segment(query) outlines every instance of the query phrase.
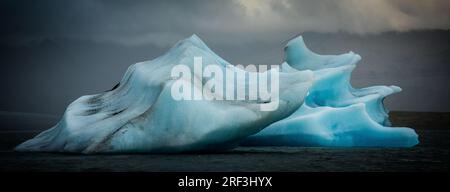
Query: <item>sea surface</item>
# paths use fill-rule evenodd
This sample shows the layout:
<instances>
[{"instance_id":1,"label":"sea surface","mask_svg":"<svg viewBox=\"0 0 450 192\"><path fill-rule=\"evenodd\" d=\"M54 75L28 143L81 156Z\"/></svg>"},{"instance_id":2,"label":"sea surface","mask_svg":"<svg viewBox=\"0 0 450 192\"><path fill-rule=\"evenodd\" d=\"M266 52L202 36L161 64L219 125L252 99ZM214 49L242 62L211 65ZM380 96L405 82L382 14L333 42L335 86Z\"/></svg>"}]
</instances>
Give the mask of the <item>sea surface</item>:
<instances>
[{"instance_id":1,"label":"sea surface","mask_svg":"<svg viewBox=\"0 0 450 192\"><path fill-rule=\"evenodd\" d=\"M0 171L61 171L65 172L104 171L132 171L142 172L165 171L243 171L294 171L311 172L334 171L373 171L377 172L418 171L422 172L435 171L450 171L450 128L447 123L449 115L440 113L423 113L403 112L393 113L392 118L394 125L401 126L415 125L420 138L420 144L411 148L350 148L316 147L239 147L231 151L216 153L162 154L122 154L92 155L53 153L37 153L13 152L13 148L20 143L34 136L57 121L58 117L43 115L36 115L0 112ZM428 122L429 127L423 122Z\"/></svg>"}]
</instances>

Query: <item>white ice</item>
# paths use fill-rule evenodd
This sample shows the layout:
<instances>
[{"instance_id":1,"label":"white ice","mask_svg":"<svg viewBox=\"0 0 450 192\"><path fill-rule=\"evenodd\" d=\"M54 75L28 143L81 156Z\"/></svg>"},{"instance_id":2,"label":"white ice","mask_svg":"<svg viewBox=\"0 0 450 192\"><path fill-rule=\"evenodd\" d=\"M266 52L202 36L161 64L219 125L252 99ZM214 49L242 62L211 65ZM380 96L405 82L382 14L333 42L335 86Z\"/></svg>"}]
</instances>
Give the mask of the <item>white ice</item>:
<instances>
[{"instance_id":1,"label":"white ice","mask_svg":"<svg viewBox=\"0 0 450 192\"><path fill-rule=\"evenodd\" d=\"M130 66L117 88L101 94L91 95L81 97L69 105L59 123L52 128L27 141L15 148L19 151L40 151L94 153L132 152L145 152L168 153L192 151L215 151L233 148L245 138L258 132L265 127L288 116L301 106L309 88L312 84L313 76L311 71L303 71L279 74L280 79L279 108L274 111L260 111L260 101L241 100L225 100L175 101L171 95L171 86L175 80L170 77L173 66L182 64L188 66L193 71L194 57L202 57L204 67L208 65L216 65L223 69L242 70L233 66L210 50L196 35L189 38L179 42L165 54L153 60L134 64ZM245 80L236 82L242 84L250 84ZM193 85L195 91L202 91Z\"/></svg>"}]
</instances>

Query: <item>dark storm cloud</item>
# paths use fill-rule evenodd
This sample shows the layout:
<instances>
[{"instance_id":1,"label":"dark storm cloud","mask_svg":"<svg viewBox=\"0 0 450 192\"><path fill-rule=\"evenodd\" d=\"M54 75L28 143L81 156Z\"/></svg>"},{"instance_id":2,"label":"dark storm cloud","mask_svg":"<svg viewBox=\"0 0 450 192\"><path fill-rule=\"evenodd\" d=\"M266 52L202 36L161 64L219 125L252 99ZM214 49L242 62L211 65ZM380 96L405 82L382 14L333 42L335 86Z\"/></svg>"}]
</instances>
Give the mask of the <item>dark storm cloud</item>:
<instances>
[{"instance_id":1,"label":"dark storm cloud","mask_svg":"<svg viewBox=\"0 0 450 192\"><path fill-rule=\"evenodd\" d=\"M69 103L81 95L97 93L109 89L117 83L129 65L137 62L151 59L163 53L177 41L196 33L216 52L232 63L277 64L283 60L282 50L286 41L296 35L302 34L311 48L319 53L336 54L351 50L361 54L363 58L355 72L353 82L358 87L379 84L395 84L404 88L404 92L388 98L389 108L397 110L450 111L448 100L450 96L449 31L426 31L438 29L450 29L450 1L446 0L319 0L197 0L181 1L163 0L159 1L137 0L132 1L118 0L5 0L0 2L0 82L6 82L0 95L0 110L60 114Z\"/></svg>"},{"instance_id":2,"label":"dark storm cloud","mask_svg":"<svg viewBox=\"0 0 450 192\"><path fill-rule=\"evenodd\" d=\"M75 1L49 1L30 1L26 3L19 1L3 2L1 20L7 26L1 29L2 38L8 42L19 43L26 41L41 40L47 38L65 38L98 41L106 41L128 45L154 44L159 46L171 44L179 38L189 35L194 31L204 31L204 28L215 28L215 21L227 25L218 17L226 15L220 15L218 8L226 8L229 4L223 1L191 1L184 3L186 1L132 1L91 1L87 0Z\"/></svg>"},{"instance_id":3,"label":"dark storm cloud","mask_svg":"<svg viewBox=\"0 0 450 192\"><path fill-rule=\"evenodd\" d=\"M108 41L128 45L153 44L159 46L165 46L173 44L175 40L196 32L208 37L214 36L214 41L224 44L235 38L239 38L245 41L279 41L276 34L283 33L293 35L304 31L327 32L335 32L342 31L361 34L388 31L404 31L418 29L448 29L450 25L450 2L446 0L429 0L425 1L413 0L336 0L236 0L224 1L218 0L162 1L147 1L143 0L131 1L110 0L106 1L83 0L75 1L48 0L40 1L16 1L2 1L1 20L8 27L2 27L1 32L4 38L13 39L17 44L38 39L58 37L99 41Z\"/></svg>"}]
</instances>

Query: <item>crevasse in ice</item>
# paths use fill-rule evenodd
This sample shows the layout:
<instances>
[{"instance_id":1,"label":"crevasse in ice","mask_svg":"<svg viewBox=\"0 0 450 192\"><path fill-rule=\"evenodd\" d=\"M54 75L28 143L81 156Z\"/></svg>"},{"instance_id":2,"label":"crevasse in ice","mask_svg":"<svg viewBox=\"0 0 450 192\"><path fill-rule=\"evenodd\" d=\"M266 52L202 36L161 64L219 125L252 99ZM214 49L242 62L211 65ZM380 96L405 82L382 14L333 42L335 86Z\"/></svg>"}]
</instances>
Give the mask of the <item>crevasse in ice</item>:
<instances>
[{"instance_id":1,"label":"crevasse in ice","mask_svg":"<svg viewBox=\"0 0 450 192\"><path fill-rule=\"evenodd\" d=\"M285 48L285 61L282 65L282 72L296 72L300 70L313 70L315 80L302 106L288 117L272 124L258 133L247 138L241 145L297 146L354 146L409 147L418 144L418 136L413 129L404 127L389 127L388 111L384 108L383 99L387 96L402 90L396 86L376 86L359 89L353 88L350 84L350 77L352 71L361 57L353 52L339 55L319 55L309 50L300 36L289 41Z\"/></svg>"},{"instance_id":2,"label":"crevasse in ice","mask_svg":"<svg viewBox=\"0 0 450 192\"><path fill-rule=\"evenodd\" d=\"M53 127L16 147L17 151L39 151L93 153L142 152L171 153L193 151L213 151L229 149L241 144L246 145L317 146L383 146L406 147L416 145L418 141L416 133L411 128L389 128L388 114L383 105L383 97L401 90L397 86L377 86L360 89L353 89L349 83L351 72L360 59L359 55L352 53L328 56L315 54L307 49L300 36L289 42L285 50L286 61L281 66L279 85L279 107L274 111L260 111L261 100L223 100L175 101L171 95L171 86L176 80L170 77L171 70L175 65L182 64L193 70L194 57L203 57L203 66L216 65L223 70L227 69L242 72L240 68L235 67L211 51L196 35L179 42L165 54L155 59L131 65L117 87L110 91L93 95L83 96L71 103L67 108L61 120ZM246 85L251 84L247 79L236 79L238 84ZM193 85L193 91L202 91ZM272 73L272 70L256 74ZM255 72L245 72L247 76Z\"/></svg>"}]
</instances>

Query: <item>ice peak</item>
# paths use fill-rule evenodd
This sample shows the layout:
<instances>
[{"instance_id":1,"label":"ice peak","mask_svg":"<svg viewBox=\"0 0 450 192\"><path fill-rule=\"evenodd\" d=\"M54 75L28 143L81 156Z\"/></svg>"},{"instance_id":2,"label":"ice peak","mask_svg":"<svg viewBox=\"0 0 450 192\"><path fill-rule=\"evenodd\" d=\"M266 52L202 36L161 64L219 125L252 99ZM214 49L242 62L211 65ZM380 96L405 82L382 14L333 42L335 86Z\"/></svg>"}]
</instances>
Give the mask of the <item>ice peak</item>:
<instances>
[{"instance_id":1,"label":"ice peak","mask_svg":"<svg viewBox=\"0 0 450 192\"><path fill-rule=\"evenodd\" d=\"M203 43L203 42L196 34L192 34L188 39L195 42L199 42Z\"/></svg>"},{"instance_id":2,"label":"ice peak","mask_svg":"<svg viewBox=\"0 0 450 192\"><path fill-rule=\"evenodd\" d=\"M175 47L186 46L191 46L206 50L209 50L208 46L195 34L194 34L189 37L185 39L178 42L175 46Z\"/></svg>"},{"instance_id":3,"label":"ice peak","mask_svg":"<svg viewBox=\"0 0 450 192\"><path fill-rule=\"evenodd\" d=\"M201 57L199 56L213 58L218 64L225 65L229 64L228 62L223 59L215 53L206 45L202 39L195 34L194 34L189 37L182 40L176 43L164 56L171 57L175 56L188 57Z\"/></svg>"},{"instance_id":4,"label":"ice peak","mask_svg":"<svg viewBox=\"0 0 450 192\"><path fill-rule=\"evenodd\" d=\"M288 41L288 42L285 47L285 52L289 49L294 49L297 55L298 54L313 54L313 53L306 45L304 41L302 36L300 35L296 37Z\"/></svg>"}]
</instances>

